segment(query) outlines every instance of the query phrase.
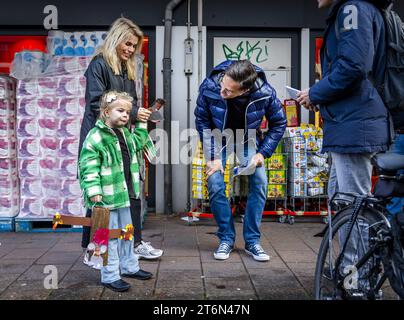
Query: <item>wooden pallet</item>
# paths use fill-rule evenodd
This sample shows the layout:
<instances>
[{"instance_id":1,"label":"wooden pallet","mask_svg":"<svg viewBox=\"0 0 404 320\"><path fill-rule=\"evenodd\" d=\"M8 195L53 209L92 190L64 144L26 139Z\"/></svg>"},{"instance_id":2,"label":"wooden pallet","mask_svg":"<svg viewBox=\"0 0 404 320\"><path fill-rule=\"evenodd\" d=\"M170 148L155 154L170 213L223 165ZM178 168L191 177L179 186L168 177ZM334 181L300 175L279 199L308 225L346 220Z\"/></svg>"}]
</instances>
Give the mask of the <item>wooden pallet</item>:
<instances>
[{"instance_id":1,"label":"wooden pallet","mask_svg":"<svg viewBox=\"0 0 404 320\"><path fill-rule=\"evenodd\" d=\"M43 233L52 232L82 232L82 226L60 225L59 224L55 230L52 229L53 224L52 220L46 219L47 220L41 219L25 219L15 218L15 232Z\"/></svg>"},{"instance_id":2,"label":"wooden pallet","mask_svg":"<svg viewBox=\"0 0 404 320\"><path fill-rule=\"evenodd\" d=\"M0 218L0 232L14 232L15 228L15 218Z\"/></svg>"}]
</instances>

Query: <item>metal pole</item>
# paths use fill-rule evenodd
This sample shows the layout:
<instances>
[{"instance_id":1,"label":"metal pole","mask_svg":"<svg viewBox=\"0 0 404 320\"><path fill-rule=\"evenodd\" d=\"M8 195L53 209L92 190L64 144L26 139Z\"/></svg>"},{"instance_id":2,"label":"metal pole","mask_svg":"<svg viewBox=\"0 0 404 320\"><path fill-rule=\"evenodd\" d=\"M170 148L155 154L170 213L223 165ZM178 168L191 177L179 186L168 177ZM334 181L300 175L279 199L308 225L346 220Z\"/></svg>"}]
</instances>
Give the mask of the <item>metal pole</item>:
<instances>
[{"instance_id":1,"label":"metal pole","mask_svg":"<svg viewBox=\"0 0 404 320\"><path fill-rule=\"evenodd\" d=\"M191 210L191 203L192 199L191 190L191 179L192 161L187 167L187 202L186 209L187 215ZM190 126L190 106L191 102L190 91L191 90L190 83L191 74L190 73L186 73L187 81L187 129L189 132ZM191 37L191 23L190 19L191 11L191 0L187 0L188 7L187 28L187 39L188 41ZM187 144L190 145L190 138L188 133L188 135ZM188 151L189 155L190 151Z\"/></svg>"},{"instance_id":2,"label":"metal pole","mask_svg":"<svg viewBox=\"0 0 404 320\"><path fill-rule=\"evenodd\" d=\"M172 178L171 155L171 72L172 74L171 65L172 67L171 58L172 25L173 10L184 0L172 0L167 4L165 14L164 22L165 26L164 35L164 46L163 69L163 93L166 104L164 111L164 129L168 136L167 147L168 156L167 161L164 165L164 197L165 207L164 214L172 214Z\"/></svg>"}]
</instances>

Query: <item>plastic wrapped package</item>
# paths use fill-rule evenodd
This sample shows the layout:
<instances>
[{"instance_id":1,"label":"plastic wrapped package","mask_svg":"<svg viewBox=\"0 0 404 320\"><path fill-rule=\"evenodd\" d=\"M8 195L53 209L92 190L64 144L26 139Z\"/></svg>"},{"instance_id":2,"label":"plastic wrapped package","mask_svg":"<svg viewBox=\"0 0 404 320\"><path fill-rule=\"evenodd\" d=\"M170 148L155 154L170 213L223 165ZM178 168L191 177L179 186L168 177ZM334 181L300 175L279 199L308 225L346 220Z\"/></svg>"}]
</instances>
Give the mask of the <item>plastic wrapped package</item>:
<instances>
[{"instance_id":1,"label":"plastic wrapped package","mask_svg":"<svg viewBox=\"0 0 404 320\"><path fill-rule=\"evenodd\" d=\"M79 142L78 138L64 138L66 139L61 139L61 144L59 152L59 156L62 157L76 157L76 163L77 161Z\"/></svg>"},{"instance_id":2,"label":"plastic wrapped package","mask_svg":"<svg viewBox=\"0 0 404 320\"><path fill-rule=\"evenodd\" d=\"M4 179L2 178L13 176L17 177L17 159L13 158L0 158L0 179Z\"/></svg>"},{"instance_id":3,"label":"plastic wrapped package","mask_svg":"<svg viewBox=\"0 0 404 320\"><path fill-rule=\"evenodd\" d=\"M42 191L45 197L51 197L60 198L61 184L61 182L60 177L49 176L45 176L41 178L41 183Z\"/></svg>"},{"instance_id":4,"label":"plastic wrapped package","mask_svg":"<svg viewBox=\"0 0 404 320\"><path fill-rule=\"evenodd\" d=\"M17 137L22 138L26 138L26 137L30 138L39 136L39 125L38 120L37 118L29 117L19 117L17 123Z\"/></svg>"},{"instance_id":5,"label":"plastic wrapped package","mask_svg":"<svg viewBox=\"0 0 404 320\"><path fill-rule=\"evenodd\" d=\"M311 196L316 196L323 195L324 193L324 189L323 187L319 187L317 188L308 188L308 195Z\"/></svg>"},{"instance_id":6,"label":"plastic wrapped package","mask_svg":"<svg viewBox=\"0 0 404 320\"><path fill-rule=\"evenodd\" d=\"M35 51L23 50L15 54L13 62L12 62L10 75L17 79L23 79L29 77L37 77L41 75L44 71L46 67L48 58L44 52L40 51Z\"/></svg>"},{"instance_id":7,"label":"plastic wrapped package","mask_svg":"<svg viewBox=\"0 0 404 320\"><path fill-rule=\"evenodd\" d=\"M41 181L38 177L34 177L32 178L21 178L20 182L21 188L21 196L27 198L31 198L39 197L43 196Z\"/></svg>"},{"instance_id":8,"label":"plastic wrapped package","mask_svg":"<svg viewBox=\"0 0 404 320\"><path fill-rule=\"evenodd\" d=\"M15 121L14 117L5 118L1 117L0 117L0 137L10 137L15 136Z\"/></svg>"},{"instance_id":9,"label":"plastic wrapped package","mask_svg":"<svg viewBox=\"0 0 404 320\"><path fill-rule=\"evenodd\" d=\"M60 139L53 137L41 137L39 141L40 143L40 154L44 157L57 157L58 155L59 149Z\"/></svg>"},{"instance_id":10,"label":"plastic wrapped package","mask_svg":"<svg viewBox=\"0 0 404 320\"><path fill-rule=\"evenodd\" d=\"M16 144L17 142L15 137L0 137L0 158L11 158L16 157L17 153L17 148Z\"/></svg>"},{"instance_id":11,"label":"plastic wrapped package","mask_svg":"<svg viewBox=\"0 0 404 320\"><path fill-rule=\"evenodd\" d=\"M64 119L69 117L73 117L82 116L84 112L85 106L85 99L83 98L67 97L68 98L63 97L59 101L57 112L57 117Z\"/></svg>"},{"instance_id":12,"label":"plastic wrapped package","mask_svg":"<svg viewBox=\"0 0 404 320\"><path fill-rule=\"evenodd\" d=\"M19 185L18 184L18 178L15 176L11 176L7 177L2 177L0 180L0 196L4 196L12 194L17 190L18 190Z\"/></svg>"},{"instance_id":13,"label":"plastic wrapped package","mask_svg":"<svg viewBox=\"0 0 404 320\"><path fill-rule=\"evenodd\" d=\"M59 99L57 97L53 96L42 96L37 99L38 116L47 118L52 117L58 119L57 116L57 112L59 103Z\"/></svg>"},{"instance_id":14,"label":"plastic wrapped package","mask_svg":"<svg viewBox=\"0 0 404 320\"><path fill-rule=\"evenodd\" d=\"M62 200L62 210L63 214L78 216L84 216L85 214L85 210L83 206L83 202L80 197L78 198L66 198Z\"/></svg>"},{"instance_id":15,"label":"plastic wrapped package","mask_svg":"<svg viewBox=\"0 0 404 320\"><path fill-rule=\"evenodd\" d=\"M40 141L38 138L22 138L18 140L19 147L18 148L19 152L18 153L19 158L30 158L37 157L41 156ZM0 140L0 148L1 146L1 138Z\"/></svg>"},{"instance_id":16,"label":"plastic wrapped package","mask_svg":"<svg viewBox=\"0 0 404 320\"><path fill-rule=\"evenodd\" d=\"M53 217L56 213L60 211L62 207L62 200L59 198L42 198L42 215L45 217Z\"/></svg>"},{"instance_id":17,"label":"plastic wrapped package","mask_svg":"<svg viewBox=\"0 0 404 320\"><path fill-rule=\"evenodd\" d=\"M77 157L75 158L66 158L62 160L60 168L60 173L62 177L77 177L78 171L77 172L78 162L77 164L78 160Z\"/></svg>"},{"instance_id":18,"label":"plastic wrapped package","mask_svg":"<svg viewBox=\"0 0 404 320\"><path fill-rule=\"evenodd\" d=\"M19 80L17 84L17 99L21 97L29 97L27 96L37 97L39 93L38 83L38 79L34 78L28 78L23 80Z\"/></svg>"},{"instance_id":19,"label":"plastic wrapped package","mask_svg":"<svg viewBox=\"0 0 404 320\"><path fill-rule=\"evenodd\" d=\"M61 182L61 196L65 198L81 198L82 192L81 190L79 181L76 179L66 179Z\"/></svg>"},{"instance_id":20,"label":"plastic wrapped package","mask_svg":"<svg viewBox=\"0 0 404 320\"><path fill-rule=\"evenodd\" d=\"M59 80L59 84L57 90L57 95L60 96L64 97L73 96L75 97L79 96L83 96L85 92L86 82L85 77L83 76L61 76Z\"/></svg>"},{"instance_id":21,"label":"plastic wrapped package","mask_svg":"<svg viewBox=\"0 0 404 320\"><path fill-rule=\"evenodd\" d=\"M44 158L39 160L39 174L41 177L50 176L56 176L56 177L60 176L60 159L57 157L47 157L49 158Z\"/></svg>"},{"instance_id":22,"label":"plastic wrapped package","mask_svg":"<svg viewBox=\"0 0 404 320\"><path fill-rule=\"evenodd\" d=\"M81 125L81 119L77 117L74 118L70 117L60 121L60 124L57 133L59 137L68 138L75 138L79 137L80 133Z\"/></svg>"},{"instance_id":23,"label":"plastic wrapped package","mask_svg":"<svg viewBox=\"0 0 404 320\"><path fill-rule=\"evenodd\" d=\"M19 172L19 176L20 178L33 177L37 177L40 175L39 166L39 159L37 158L29 158L27 159L21 158L19 159L18 160Z\"/></svg>"},{"instance_id":24,"label":"plastic wrapped package","mask_svg":"<svg viewBox=\"0 0 404 320\"><path fill-rule=\"evenodd\" d=\"M27 96L23 96L17 99L17 118L19 121L21 117L34 117L38 115L39 109L36 97Z\"/></svg>"},{"instance_id":25,"label":"plastic wrapped package","mask_svg":"<svg viewBox=\"0 0 404 320\"><path fill-rule=\"evenodd\" d=\"M50 95L48 96L53 96L55 95L59 85L60 78L58 77L42 77L38 78L38 89L39 95L43 96Z\"/></svg>"},{"instance_id":26,"label":"plastic wrapped package","mask_svg":"<svg viewBox=\"0 0 404 320\"><path fill-rule=\"evenodd\" d=\"M18 214L19 210L19 193L17 192L15 193L10 195L4 196L0 196L0 217L5 218L15 217Z\"/></svg>"},{"instance_id":27,"label":"plastic wrapped package","mask_svg":"<svg viewBox=\"0 0 404 320\"><path fill-rule=\"evenodd\" d=\"M42 198L22 197L21 197L19 218L30 217L36 217L38 218L42 216L42 211L43 213L42 206Z\"/></svg>"},{"instance_id":28,"label":"plastic wrapped package","mask_svg":"<svg viewBox=\"0 0 404 320\"><path fill-rule=\"evenodd\" d=\"M40 136L43 137L55 137L57 134L58 129L60 120L59 119L51 118L40 118L42 119L38 119L39 128Z\"/></svg>"},{"instance_id":29,"label":"plastic wrapped package","mask_svg":"<svg viewBox=\"0 0 404 320\"><path fill-rule=\"evenodd\" d=\"M14 109L13 111L14 103L14 102L10 100L6 99L0 99L0 117L7 117L11 115L9 114L14 114Z\"/></svg>"}]
</instances>

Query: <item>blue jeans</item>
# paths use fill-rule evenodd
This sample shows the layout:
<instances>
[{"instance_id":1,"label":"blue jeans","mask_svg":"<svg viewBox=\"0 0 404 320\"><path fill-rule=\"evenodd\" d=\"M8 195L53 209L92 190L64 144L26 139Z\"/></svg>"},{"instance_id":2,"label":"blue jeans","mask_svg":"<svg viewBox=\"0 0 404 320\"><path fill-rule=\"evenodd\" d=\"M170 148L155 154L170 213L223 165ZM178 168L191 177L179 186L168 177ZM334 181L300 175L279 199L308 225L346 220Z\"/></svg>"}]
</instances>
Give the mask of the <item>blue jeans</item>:
<instances>
[{"instance_id":1,"label":"blue jeans","mask_svg":"<svg viewBox=\"0 0 404 320\"><path fill-rule=\"evenodd\" d=\"M387 152L394 153L404 155L404 134L397 134L394 142L391 146L389 151ZM390 203L387 207L388 211L393 215L397 214L397 213L401 212L402 209L404 205L404 198L397 198L397 197L392 199Z\"/></svg>"},{"instance_id":2,"label":"blue jeans","mask_svg":"<svg viewBox=\"0 0 404 320\"><path fill-rule=\"evenodd\" d=\"M129 241L117 239L109 239L108 246L108 262L107 266L101 268L101 281L104 283L111 283L120 279L120 272L125 274L130 273L135 273L140 270L138 260L133 251L133 240ZM128 224L132 224L130 212L130 207L110 211L109 229L123 229Z\"/></svg>"},{"instance_id":3,"label":"blue jeans","mask_svg":"<svg viewBox=\"0 0 404 320\"><path fill-rule=\"evenodd\" d=\"M266 200L267 192L267 178L265 168L263 165L262 167L257 167L254 173L248 176L249 184L249 190L244 219L243 230L243 234L246 246L259 243L260 239L260 231L259 229ZM221 242L225 242L232 246L234 245L236 235L235 232L234 222L229 201L226 196L225 192L226 188L223 175L220 171L216 171L207 179L211 211L214 215L218 228L217 236ZM237 156L240 164L244 165L251 160L252 156L256 155L256 150L250 150L243 152L237 152ZM224 169L227 157L225 152L222 153L222 164Z\"/></svg>"}]
</instances>

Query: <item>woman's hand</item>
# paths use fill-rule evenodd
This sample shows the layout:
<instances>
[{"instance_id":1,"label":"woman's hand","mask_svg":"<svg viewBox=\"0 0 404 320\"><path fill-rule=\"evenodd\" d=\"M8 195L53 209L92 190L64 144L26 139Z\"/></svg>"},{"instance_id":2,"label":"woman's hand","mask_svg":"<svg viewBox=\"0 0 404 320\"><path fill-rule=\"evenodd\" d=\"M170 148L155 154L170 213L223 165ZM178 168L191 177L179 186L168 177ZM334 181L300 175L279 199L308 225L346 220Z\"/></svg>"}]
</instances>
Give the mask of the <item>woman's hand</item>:
<instances>
[{"instance_id":1,"label":"woman's hand","mask_svg":"<svg viewBox=\"0 0 404 320\"><path fill-rule=\"evenodd\" d=\"M137 116L137 120L143 122L147 122L152 112L148 109L147 109L140 107L138 110Z\"/></svg>"},{"instance_id":2,"label":"woman's hand","mask_svg":"<svg viewBox=\"0 0 404 320\"><path fill-rule=\"evenodd\" d=\"M97 195L90 198L90 200L91 202L96 203L102 202L102 195Z\"/></svg>"}]
</instances>

